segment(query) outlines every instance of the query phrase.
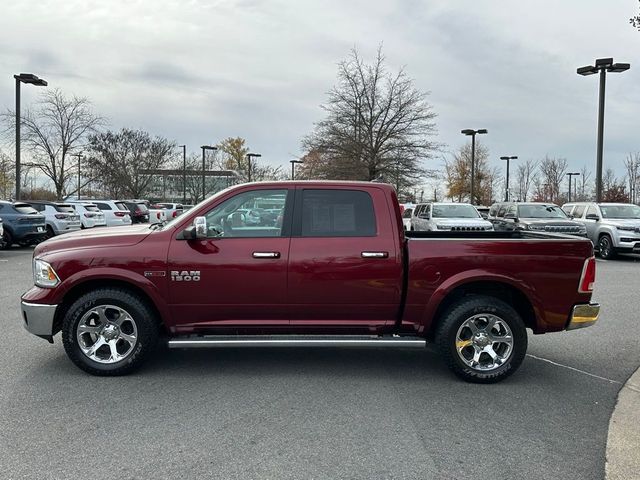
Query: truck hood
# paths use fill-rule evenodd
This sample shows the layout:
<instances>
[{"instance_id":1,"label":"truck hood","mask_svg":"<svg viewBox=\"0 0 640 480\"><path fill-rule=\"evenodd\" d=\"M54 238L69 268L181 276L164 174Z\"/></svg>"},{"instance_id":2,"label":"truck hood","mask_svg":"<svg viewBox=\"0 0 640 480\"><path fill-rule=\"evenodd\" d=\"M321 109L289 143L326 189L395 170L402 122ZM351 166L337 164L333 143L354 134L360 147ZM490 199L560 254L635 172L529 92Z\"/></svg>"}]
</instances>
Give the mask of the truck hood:
<instances>
[{"instance_id":1,"label":"truck hood","mask_svg":"<svg viewBox=\"0 0 640 480\"><path fill-rule=\"evenodd\" d=\"M632 227L640 231L640 219L613 219L606 218L608 219L603 219L603 223L613 226Z\"/></svg>"},{"instance_id":2,"label":"truck hood","mask_svg":"<svg viewBox=\"0 0 640 480\"><path fill-rule=\"evenodd\" d=\"M150 234L152 231L149 224L137 224L132 226L112 227L99 227L63 234L52 238L38 245L34 251L34 257L39 257L54 252L64 250L80 248L93 248L105 246L128 246L137 244Z\"/></svg>"}]
</instances>

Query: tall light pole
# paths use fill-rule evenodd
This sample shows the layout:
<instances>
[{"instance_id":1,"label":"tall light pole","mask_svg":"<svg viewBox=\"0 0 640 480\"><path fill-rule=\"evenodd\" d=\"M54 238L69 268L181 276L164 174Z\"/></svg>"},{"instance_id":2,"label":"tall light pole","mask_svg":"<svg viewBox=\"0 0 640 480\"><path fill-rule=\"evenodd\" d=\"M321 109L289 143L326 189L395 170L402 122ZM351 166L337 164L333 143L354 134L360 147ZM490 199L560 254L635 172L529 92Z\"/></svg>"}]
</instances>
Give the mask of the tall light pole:
<instances>
[{"instance_id":1,"label":"tall light pole","mask_svg":"<svg viewBox=\"0 0 640 480\"><path fill-rule=\"evenodd\" d=\"M578 68L577 73L584 76L595 74L599 72L600 76L599 87L599 101L598 114L597 137L596 179L596 201L601 202L602 198L603 141L604 127L605 90L606 78L606 73L609 72L619 73L627 70L631 67L629 63L613 63L613 58L596 59L595 64Z\"/></svg>"},{"instance_id":2,"label":"tall light pole","mask_svg":"<svg viewBox=\"0 0 640 480\"><path fill-rule=\"evenodd\" d=\"M291 179L292 181L295 180L295 165L305 163L301 160L290 160L291 166Z\"/></svg>"},{"instance_id":3,"label":"tall light pole","mask_svg":"<svg viewBox=\"0 0 640 480\"><path fill-rule=\"evenodd\" d=\"M565 175L569 177L569 187L568 198L568 202L571 202L572 188L572 177L574 176L578 176L581 174L578 172L570 172Z\"/></svg>"},{"instance_id":4,"label":"tall light pole","mask_svg":"<svg viewBox=\"0 0 640 480\"><path fill-rule=\"evenodd\" d=\"M487 129L480 129L476 130L470 129L461 130L461 133L467 136L471 136L472 140L471 163L471 178L470 199L470 203L474 204L475 182L475 138L476 134L486 134L488 133Z\"/></svg>"},{"instance_id":5,"label":"tall light pole","mask_svg":"<svg viewBox=\"0 0 640 480\"><path fill-rule=\"evenodd\" d=\"M506 178L505 197L505 201L509 201L510 192L509 183L510 164L510 160L513 160L519 158L516 156L501 156L500 159L502 160L506 160L507 164L506 171Z\"/></svg>"},{"instance_id":6,"label":"tall light pole","mask_svg":"<svg viewBox=\"0 0 640 480\"><path fill-rule=\"evenodd\" d=\"M183 203L186 203L186 145L178 145L180 146L178 147L183 149Z\"/></svg>"},{"instance_id":7,"label":"tall light pole","mask_svg":"<svg viewBox=\"0 0 640 480\"><path fill-rule=\"evenodd\" d=\"M81 178L81 158L83 154L82 150L80 152L72 154L70 155L77 156L78 158L78 171L77 192L77 199L80 200L80 196Z\"/></svg>"},{"instance_id":8,"label":"tall light pole","mask_svg":"<svg viewBox=\"0 0 640 480\"><path fill-rule=\"evenodd\" d=\"M206 150L211 150L213 151L217 150L217 147L205 145L203 145L202 147L201 145L202 151L202 193L203 201L206 197L205 186L205 154Z\"/></svg>"},{"instance_id":9,"label":"tall light pole","mask_svg":"<svg viewBox=\"0 0 640 480\"><path fill-rule=\"evenodd\" d=\"M18 75L14 75L15 83L15 137L15 144L16 142L15 151L16 182L15 197L16 201L20 200L21 160L20 130L21 124L20 109L21 93L20 89L21 83L30 84L37 86L47 86L48 84L45 80L40 78L33 74L25 73L21 73Z\"/></svg>"},{"instance_id":10,"label":"tall light pole","mask_svg":"<svg viewBox=\"0 0 640 480\"><path fill-rule=\"evenodd\" d=\"M252 170L252 166L251 159L255 157L256 158L261 157L261 154L257 153L247 153L246 156L248 163L248 182L252 182L251 174Z\"/></svg>"}]
</instances>

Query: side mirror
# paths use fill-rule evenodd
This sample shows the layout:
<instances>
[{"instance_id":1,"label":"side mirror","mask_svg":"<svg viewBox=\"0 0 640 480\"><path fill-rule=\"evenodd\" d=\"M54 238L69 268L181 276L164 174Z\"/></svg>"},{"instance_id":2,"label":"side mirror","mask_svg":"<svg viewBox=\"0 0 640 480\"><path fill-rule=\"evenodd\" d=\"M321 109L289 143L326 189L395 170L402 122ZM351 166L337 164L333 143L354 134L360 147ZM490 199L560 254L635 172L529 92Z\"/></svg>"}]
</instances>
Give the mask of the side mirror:
<instances>
[{"instance_id":1,"label":"side mirror","mask_svg":"<svg viewBox=\"0 0 640 480\"><path fill-rule=\"evenodd\" d=\"M427 213L422 213L417 216L421 219L429 220L430 219L430 215Z\"/></svg>"},{"instance_id":2,"label":"side mirror","mask_svg":"<svg viewBox=\"0 0 640 480\"><path fill-rule=\"evenodd\" d=\"M193 225L188 227L184 229L182 233L182 237L187 240L191 240L202 239L207 238L207 224L206 217L196 217L193 222Z\"/></svg>"},{"instance_id":3,"label":"side mirror","mask_svg":"<svg viewBox=\"0 0 640 480\"><path fill-rule=\"evenodd\" d=\"M585 218L591 220L593 220L598 221L599 219L598 215L593 213L588 213Z\"/></svg>"},{"instance_id":4,"label":"side mirror","mask_svg":"<svg viewBox=\"0 0 640 480\"><path fill-rule=\"evenodd\" d=\"M516 214L512 213L508 213L504 215L505 220L506 219L510 219L515 221L517 219Z\"/></svg>"}]
</instances>

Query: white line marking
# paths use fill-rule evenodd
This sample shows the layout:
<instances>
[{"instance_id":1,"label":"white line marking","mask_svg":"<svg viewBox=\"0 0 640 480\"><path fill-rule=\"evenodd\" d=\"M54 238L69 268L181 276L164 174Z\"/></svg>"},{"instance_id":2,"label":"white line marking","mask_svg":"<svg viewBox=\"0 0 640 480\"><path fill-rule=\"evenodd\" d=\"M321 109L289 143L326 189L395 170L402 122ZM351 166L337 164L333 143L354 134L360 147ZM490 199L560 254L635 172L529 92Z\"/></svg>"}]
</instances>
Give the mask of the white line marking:
<instances>
[{"instance_id":1,"label":"white line marking","mask_svg":"<svg viewBox=\"0 0 640 480\"><path fill-rule=\"evenodd\" d=\"M571 370L602 380L612 383L622 385L624 382L617 381L581 370L574 367L569 366L555 362L551 360L540 357L534 355L528 354L526 356L539 360L561 367Z\"/></svg>"}]
</instances>

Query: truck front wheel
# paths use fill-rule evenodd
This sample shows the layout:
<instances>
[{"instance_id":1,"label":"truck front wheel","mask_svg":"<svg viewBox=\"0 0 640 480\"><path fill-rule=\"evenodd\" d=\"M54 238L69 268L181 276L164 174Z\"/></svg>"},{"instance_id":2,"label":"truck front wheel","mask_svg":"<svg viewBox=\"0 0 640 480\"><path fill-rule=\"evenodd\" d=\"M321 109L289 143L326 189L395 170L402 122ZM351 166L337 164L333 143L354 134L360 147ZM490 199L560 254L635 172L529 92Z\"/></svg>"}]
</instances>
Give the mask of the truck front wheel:
<instances>
[{"instance_id":1,"label":"truck front wheel","mask_svg":"<svg viewBox=\"0 0 640 480\"><path fill-rule=\"evenodd\" d=\"M138 368L152 353L157 345L159 335L154 313L147 303L136 295L127 290L114 288L104 288L87 293L76 300L67 311L63 319L62 336L65 351L76 366L91 374L101 376L111 376L127 374Z\"/></svg>"},{"instance_id":2,"label":"truck front wheel","mask_svg":"<svg viewBox=\"0 0 640 480\"><path fill-rule=\"evenodd\" d=\"M527 346L527 335L525 326L520 316L510 305L499 299L483 295L473 295L465 298L448 309L443 316L437 328L435 337L437 346L450 369L457 375L466 381L476 383L493 383L502 380L517 370L525 357Z\"/></svg>"}]
</instances>

